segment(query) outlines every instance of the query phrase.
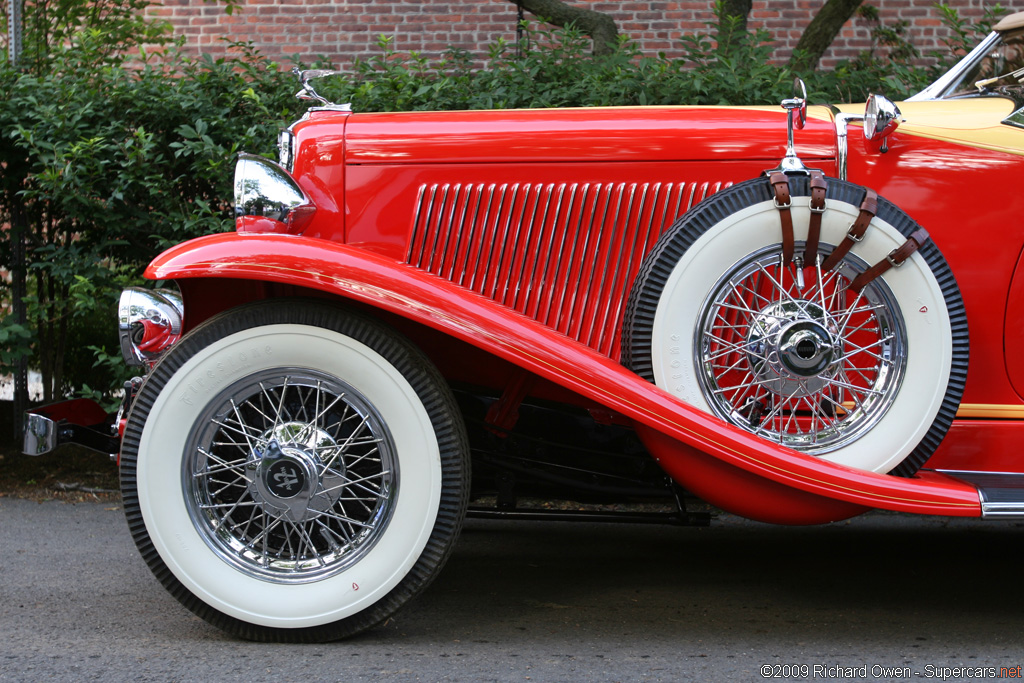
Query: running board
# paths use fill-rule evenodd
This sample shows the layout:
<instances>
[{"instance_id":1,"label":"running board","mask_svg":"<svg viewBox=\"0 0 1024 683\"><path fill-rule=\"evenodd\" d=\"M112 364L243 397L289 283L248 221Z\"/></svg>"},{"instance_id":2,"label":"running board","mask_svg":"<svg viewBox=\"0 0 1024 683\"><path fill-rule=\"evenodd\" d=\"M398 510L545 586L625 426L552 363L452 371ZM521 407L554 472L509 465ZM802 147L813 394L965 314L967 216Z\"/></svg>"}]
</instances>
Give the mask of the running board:
<instances>
[{"instance_id":1,"label":"running board","mask_svg":"<svg viewBox=\"0 0 1024 683\"><path fill-rule=\"evenodd\" d=\"M970 483L978 489L982 507L982 516L986 518L1024 518L1024 474L989 472L971 472L942 470L942 473Z\"/></svg>"}]
</instances>

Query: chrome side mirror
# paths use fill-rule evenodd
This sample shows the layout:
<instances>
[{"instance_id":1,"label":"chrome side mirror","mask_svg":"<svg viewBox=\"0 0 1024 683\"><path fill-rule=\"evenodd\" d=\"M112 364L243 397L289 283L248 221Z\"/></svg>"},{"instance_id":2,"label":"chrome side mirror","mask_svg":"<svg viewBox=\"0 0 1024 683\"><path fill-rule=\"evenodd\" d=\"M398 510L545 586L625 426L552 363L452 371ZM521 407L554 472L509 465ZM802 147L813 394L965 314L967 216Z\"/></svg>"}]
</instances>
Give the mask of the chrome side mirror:
<instances>
[{"instance_id":1,"label":"chrome side mirror","mask_svg":"<svg viewBox=\"0 0 1024 683\"><path fill-rule=\"evenodd\" d=\"M888 149L887 144L887 137L896 130L901 120L901 113L898 107L889 99L881 95L873 94L867 99L864 118L864 134L866 139L871 140L881 138L882 142L881 151L885 153Z\"/></svg>"},{"instance_id":2,"label":"chrome side mirror","mask_svg":"<svg viewBox=\"0 0 1024 683\"><path fill-rule=\"evenodd\" d=\"M794 128L801 131L805 126L807 117L807 96L806 87L801 78L795 78L793 84L793 91L792 98L784 101L782 105L788 112Z\"/></svg>"},{"instance_id":3,"label":"chrome side mirror","mask_svg":"<svg viewBox=\"0 0 1024 683\"><path fill-rule=\"evenodd\" d=\"M795 151L794 138L794 129L803 129L805 125L807 109L805 85L801 79L795 78L793 85L793 97L782 101L780 106L787 111L787 145L784 157L775 171L807 173L807 168L797 155Z\"/></svg>"}]
</instances>

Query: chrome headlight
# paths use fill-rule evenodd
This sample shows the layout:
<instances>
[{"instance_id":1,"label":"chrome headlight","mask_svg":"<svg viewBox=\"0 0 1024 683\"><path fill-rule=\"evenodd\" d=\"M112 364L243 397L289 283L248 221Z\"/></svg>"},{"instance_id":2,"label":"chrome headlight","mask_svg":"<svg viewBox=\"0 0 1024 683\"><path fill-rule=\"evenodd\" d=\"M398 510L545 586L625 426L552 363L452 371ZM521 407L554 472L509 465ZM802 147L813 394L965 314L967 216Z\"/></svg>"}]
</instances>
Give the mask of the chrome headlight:
<instances>
[{"instance_id":1,"label":"chrome headlight","mask_svg":"<svg viewBox=\"0 0 1024 683\"><path fill-rule=\"evenodd\" d=\"M864 135L869 141L879 137L884 138L896 130L899 124L901 113L898 107L890 100L880 95L871 95L866 103L864 119Z\"/></svg>"},{"instance_id":2,"label":"chrome headlight","mask_svg":"<svg viewBox=\"0 0 1024 683\"><path fill-rule=\"evenodd\" d=\"M236 166L234 182L236 218L251 216L268 218L288 226L289 232L296 232L305 224L315 211L315 207L294 179L279 165L263 157L241 153Z\"/></svg>"},{"instance_id":3,"label":"chrome headlight","mask_svg":"<svg viewBox=\"0 0 1024 683\"><path fill-rule=\"evenodd\" d=\"M180 339L184 314L182 298L178 292L168 289L150 290L138 287L124 289L120 297L118 314L119 322L119 338L122 354L127 365L136 366L153 363Z\"/></svg>"}]
</instances>

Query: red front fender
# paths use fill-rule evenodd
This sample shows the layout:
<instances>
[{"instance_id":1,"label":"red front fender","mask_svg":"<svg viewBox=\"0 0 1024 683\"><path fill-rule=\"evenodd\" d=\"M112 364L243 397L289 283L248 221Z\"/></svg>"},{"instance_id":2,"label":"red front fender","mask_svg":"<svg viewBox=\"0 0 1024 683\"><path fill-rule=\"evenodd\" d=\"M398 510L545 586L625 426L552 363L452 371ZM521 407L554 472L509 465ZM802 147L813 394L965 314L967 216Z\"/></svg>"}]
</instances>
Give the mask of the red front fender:
<instances>
[{"instance_id":1,"label":"red front fender","mask_svg":"<svg viewBox=\"0 0 1024 683\"><path fill-rule=\"evenodd\" d=\"M478 347L619 412L642 425L640 433L667 472L711 502L759 519L796 523L846 518L869 507L925 514L981 516L979 492L963 482L930 472L911 479L869 473L826 462L761 440L681 402L603 355L514 311L441 278L369 252L333 242L299 236L226 234L191 240L166 252L151 263L145 275L152 279L224 278L277 282L325 291L377 307L429 326Z\"/></svg>"}]
</instances>

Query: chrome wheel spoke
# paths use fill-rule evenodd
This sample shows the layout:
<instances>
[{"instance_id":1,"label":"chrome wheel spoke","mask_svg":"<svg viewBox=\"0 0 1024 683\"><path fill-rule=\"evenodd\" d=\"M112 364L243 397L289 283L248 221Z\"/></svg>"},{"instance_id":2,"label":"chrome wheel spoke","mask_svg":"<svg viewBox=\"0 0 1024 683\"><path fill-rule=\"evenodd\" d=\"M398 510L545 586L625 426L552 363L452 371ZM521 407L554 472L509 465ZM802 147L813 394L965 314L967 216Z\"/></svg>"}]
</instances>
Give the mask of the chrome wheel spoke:
<instances>
[{"instance_id":1,"label":"chrome wheel spoke","mask_svg":"<svg viewBox=\"0 0 1024 683\"><path fill-rule=\"evenodd\" d=\"M813 453L824 453L839 448L860 436L886 412L901 382L906 362L906 335L898 306L883 280L875 279L860 292L849 292L847 286L866 265L848 254L836 269L822 273L820 256L811 275L796 272L796 265L784 266L777 244L742 259L725 274L703 306L694 350L702 392L718 416L773 441Z\"/></svg>"},{"instance_id":2,"label":"chrome wheel spoke","mask_svg":"<svg viewBox=\"0 0 1024 683\"><path fill-rule=\"evenodd\" d=\"M314 581L350 566L372 548L390 519L399 480L393 442L382 417L363 395L344 382L312 370L269 370L234 383L212 402L202 423L206 426L193 436L183 475L189 512L205 540L223 560L253 576L284 583Z\"/></svg>"}]
</instances>

